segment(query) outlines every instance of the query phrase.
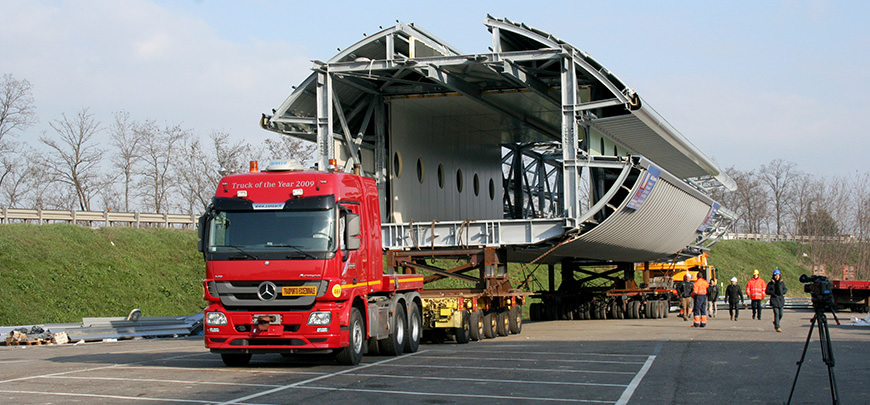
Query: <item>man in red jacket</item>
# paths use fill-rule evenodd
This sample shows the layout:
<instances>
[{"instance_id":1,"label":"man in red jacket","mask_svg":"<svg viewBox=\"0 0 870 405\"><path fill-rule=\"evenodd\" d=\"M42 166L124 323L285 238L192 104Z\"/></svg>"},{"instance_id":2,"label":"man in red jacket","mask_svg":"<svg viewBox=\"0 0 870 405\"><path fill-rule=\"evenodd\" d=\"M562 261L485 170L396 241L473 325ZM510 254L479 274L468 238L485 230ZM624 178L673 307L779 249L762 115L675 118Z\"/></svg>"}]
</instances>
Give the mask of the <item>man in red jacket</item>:
<instances>
[{"instance_id":1,"label":"man in red jacket","mask_svg":"<svg viewBox=\"0 0 870 405\"><path fill-rule=\"evenodd\" d=\"M753 277L748 280L746 287L746 292L751 301L751 310L753 319L761 320L761 300L764 298L766 289L766 282L759 277L759 270L755 269L753 273Z\"/></svg>"}]
</instances>

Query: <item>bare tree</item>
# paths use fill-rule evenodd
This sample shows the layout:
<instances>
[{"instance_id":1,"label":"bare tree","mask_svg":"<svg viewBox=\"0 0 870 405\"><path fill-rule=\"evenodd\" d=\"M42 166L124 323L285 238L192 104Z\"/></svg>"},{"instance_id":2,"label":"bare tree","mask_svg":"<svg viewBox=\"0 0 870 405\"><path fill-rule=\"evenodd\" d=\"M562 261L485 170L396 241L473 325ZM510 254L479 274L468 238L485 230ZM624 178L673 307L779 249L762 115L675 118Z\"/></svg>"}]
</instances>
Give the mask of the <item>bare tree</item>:
<instances>
[{"instance_id":1,"label":"bare tree","mask_svg":"<svg viewBox=\"0 0 870 405\"><path fill-rule=\"evenodd\" d=\"M0 188L5 182L17 170L15 165L20 149L19 145L10 138L14 131L19 131L36 122L35 115L35 109L31 92L31 84L26 80L17 80L10 74L4 74L0 79ZM20 183L21 179L10 179L14 182Z\"/></svg>"},{"instance_id":2,"label":"bare tree","mask_svg":"<svg viewBox=\"0 0 870 405\"><path fill-rule=\"evenodd\" d=\"M175 171L176 159L182 158L181 149L184 145L186 140L191 136L189 130L184 129L180 125L173 125L165 124L164 128L159 128L155 123L148 121L141 125L137 129L145 139L142 150L142 160L144 167L141 177L143 199L147 201L146 208L157 213L164 213L170 208L169 194L175 188L178 180Z\"/></svg>"},{"instance_id":3,"label":"bare tree","mask_svg":"<svg viewBox=\"0 0 870 405\"><path fill-rule=\"evenodd\" d=\"M31 84L26 79L18 80L13 77L13 75L6 73L0 79L0 144L6 136L14 130L20 130L36 122L35 117L35 109L33 99L31 92Z\"/></svg>"},{"instance_id":4,"label":"bare tree","mask_svg":"<svg viewBox=\"0 0 870 405\"><path fill-rule=\"evenodd\" d=\"M278 140L266 139L265 143L268 155L265 159L294 159L305 165L313 163L316 158L316 144L311 142L288 136L281 136Z\"/></svg>"},{"instance_id":5,"label":"bare tree","mask_svg":"<svg viewBox=\"0 0 870 405\"><path fill-rule=\"evenodd\" d=\"M775 225L775 232L781 235L784 225L784 216L787 211L786 207L792 190L796 185L794 181L798 174L795 169L795 164L791 162L787 162L780 159L775 159L767 165L762 165L759 174L759 178L764 185L768 188L769 195L771 198L771 207L773 210L773 217Z\"/></svg>"},{"instance_id":6,"label":"bare tree","mask_svg":"<svg viewBox=\"0 0 870 405\"><path fill-rule=\"evenodd\" d=\"M737 224L743 231L751 233L761 233L762 229L767 217L768 207L768 197L766 191L754 171L745 172L731 168L727 170L728 175L734 180L738 189L731 194L730 202L734 205L728 207L738 214L739 218Z\"/></svg>"},{"instance_id":7,"label":"bare tree","mask_svg":"<svg viewBox=\"0 0 870 405\"><path fill-rule=\"evenodd\" d=\"M90 210L90 200L94 191L93 187L98 175L97 170L102 157L103 151L97 147L94 137L101 129L100 124L89 112L87 108L83 108L75 117L70 118L63 114L61 120L53 120L50 125L60 139L56 140L45 136L40 137L40 142L44 144L50 148L47 158L54 163L48 166L55 179L74 188L78 208L84 210Z\"/></svg>"},{"instance_id":8,"label":"bare tree","mask_svg":"<svg viewBox=\"0 0 870 405\"><path fill-rule=\"evenodd\" d=\"M114 120L110 128L110 134L112 138L112 144L116 148L116 152L112 159L112 163L115 168L120 169L122 173L121 177L123 182L123 210L130 213L130 195L135 173L136 165L142 160L142 144L144 141L143 132L136 129L137 123L130 118L130 113L123 111L114 113Z\"/></svg>"}]
</instances>

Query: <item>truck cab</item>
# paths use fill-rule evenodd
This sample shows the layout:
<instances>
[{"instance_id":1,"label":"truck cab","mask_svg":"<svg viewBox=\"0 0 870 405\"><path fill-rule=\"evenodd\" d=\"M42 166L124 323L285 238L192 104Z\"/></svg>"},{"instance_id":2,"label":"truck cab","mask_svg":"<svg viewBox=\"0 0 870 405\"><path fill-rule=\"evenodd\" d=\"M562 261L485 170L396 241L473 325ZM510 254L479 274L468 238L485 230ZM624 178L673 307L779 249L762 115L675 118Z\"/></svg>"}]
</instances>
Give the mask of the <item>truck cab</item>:
<instances>
[{"instance_id":1,"label":"truck cab","mask_svg":"<svg viewBox=\"0 0 870 405\"><path fill-rule=\"evenodd\" d=\"M252 172L227 176L221 179L212 202L199 222L200 248L206 263L204 298L208 303L205 313L205 346L220 355L228 366L247 365L253 353L335 353L341 363L356 364L373 342L382 344L388 353L399 354L405 349L415 351L420 341L419 292L422 288L422 278L414 275L387 275L383 273L379 204L374 180L352 174L304 170L288 162L273 162L261 173L252 162Z\"/></svg>"}]
</instances>

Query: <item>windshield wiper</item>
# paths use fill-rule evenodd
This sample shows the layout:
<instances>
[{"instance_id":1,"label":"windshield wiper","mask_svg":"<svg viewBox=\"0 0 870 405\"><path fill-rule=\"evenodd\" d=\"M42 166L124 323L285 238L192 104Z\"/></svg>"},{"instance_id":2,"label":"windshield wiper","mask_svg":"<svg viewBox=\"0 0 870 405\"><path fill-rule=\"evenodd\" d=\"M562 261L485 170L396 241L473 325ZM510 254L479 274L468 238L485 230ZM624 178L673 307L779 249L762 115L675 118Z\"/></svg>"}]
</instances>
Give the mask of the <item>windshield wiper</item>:
<instances>
[{"instance_id":1,"label":"windshield wiper","mask_svg":"<svg viewBox=\"0 0 870 405\"><path fill-rule=\"evenodd\" d=\"M240 247L235 245L224 245L221 247L227 247L235 249L243 255L241 256L236 255L227 257L231 260L236 260L243 259L247 258L255 260L259 260L257 257L251 254L244 250Z\"/></svg>"},{"instance_id":2,"label":"windshield wiper","mask_svg":"<svg viewBox=\"0 0 870 405\"><path fill-rule=\"evenodd\" d=\"M268 246L273 247L288 247L303 255L305 257L311 259L317 259L316 257L309 253L301 249L299 246L286 244L274 244ZM289 255L285 257L289 259L297 256L291 256Z\"/></svg>"}]
</instances>

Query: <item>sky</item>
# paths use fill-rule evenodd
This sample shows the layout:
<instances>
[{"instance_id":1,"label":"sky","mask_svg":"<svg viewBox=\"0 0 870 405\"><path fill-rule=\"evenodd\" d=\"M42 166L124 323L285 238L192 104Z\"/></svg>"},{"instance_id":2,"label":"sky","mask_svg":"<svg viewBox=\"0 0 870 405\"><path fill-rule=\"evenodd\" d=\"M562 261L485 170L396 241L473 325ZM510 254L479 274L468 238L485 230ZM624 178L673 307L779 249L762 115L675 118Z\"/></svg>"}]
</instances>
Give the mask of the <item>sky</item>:
<instances>
[{"instance_id":1,"label":"sky","mask_svg":"<svg viewBox=\"0 0 870 405\"><path fill-rule=\"evenodd\" d=\"M870 1L736 1L720 2L674 1L462 1L410 2L406 1L148 0L40 1L0 0L0 73L30 81L39 122L18 136L34 145L41 134L51 134L48 123L86 108L108 127L114 112L127 110L133 119L183 125L204 138L214 131L226 131L237 139L255 143L277 135L258 128L259 115L279 106L297 84L311 73L312 60L326 60L371 33L398 21L416 24L464 53L486 53L492 39L482 22L486 16L503 17L546 31L590 54L634 90L678 131L723 168L753 170L778 158L795 164L800 171L827 177L869 172L870 109L863 99L870 91Z\"/></svg>"}]
</instances>

